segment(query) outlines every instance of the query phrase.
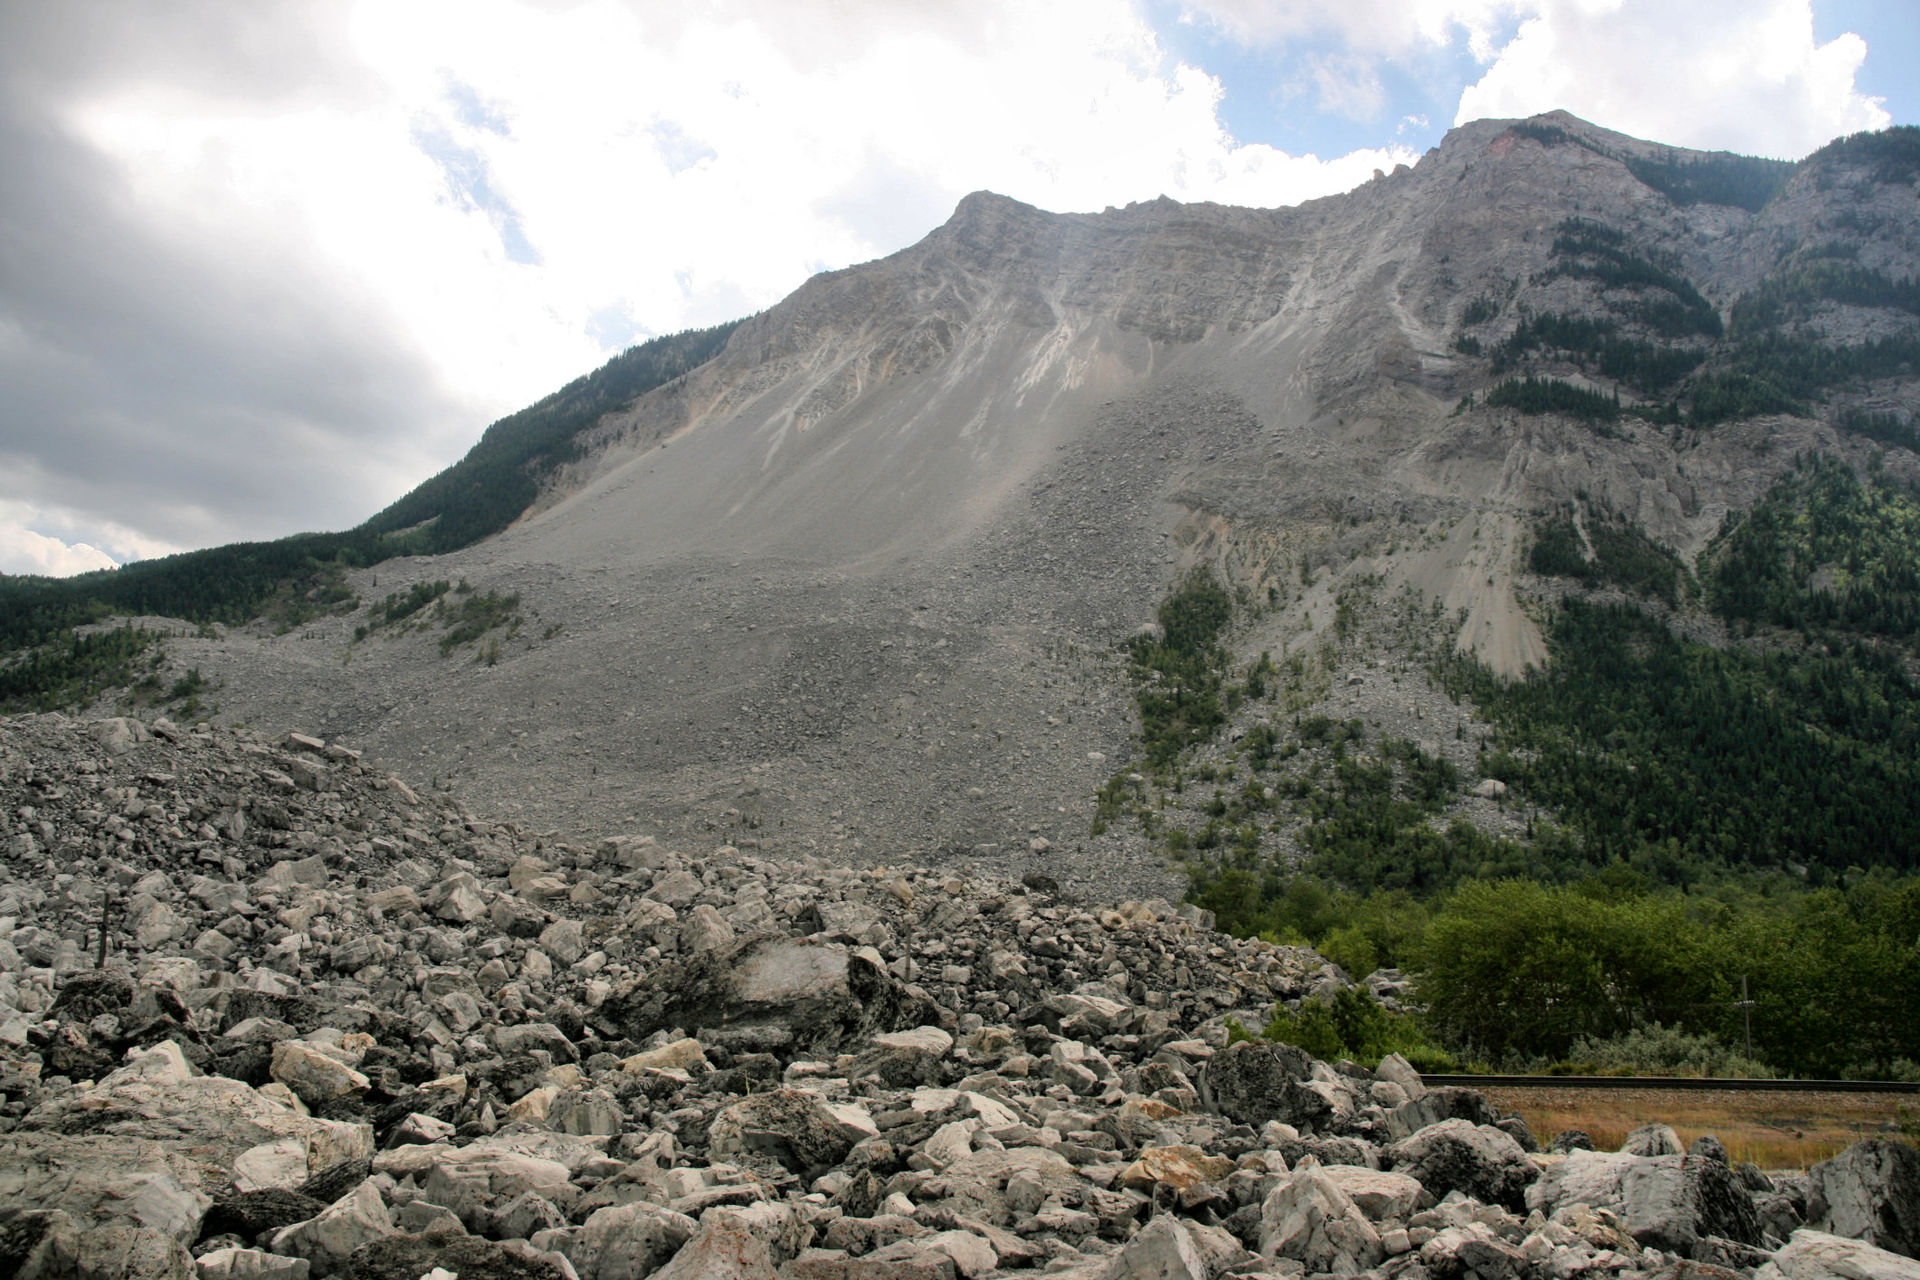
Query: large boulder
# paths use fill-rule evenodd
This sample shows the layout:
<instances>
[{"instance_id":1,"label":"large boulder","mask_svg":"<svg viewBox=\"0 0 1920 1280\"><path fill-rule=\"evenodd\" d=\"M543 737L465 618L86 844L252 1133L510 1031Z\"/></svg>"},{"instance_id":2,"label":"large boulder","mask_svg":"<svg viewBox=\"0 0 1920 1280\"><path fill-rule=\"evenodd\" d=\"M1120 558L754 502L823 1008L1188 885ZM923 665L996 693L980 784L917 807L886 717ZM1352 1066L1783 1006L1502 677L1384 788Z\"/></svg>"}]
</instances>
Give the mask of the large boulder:
<instances>
[{"instance_id":1,"label":"large boulder","mask_svg":"<svg viewBox=\"0 0 1920 1280\"><path fill-rule=\"evenodd\" d=\"M1098 1274L1098 1280L1209 1280L1211 1270L1187 1226L1174 1215L1163 1214L1156 1217L1121 1248Z\"/></svg>"},{"instance_id":2,"label":"large boulder","mask_svg":"<svg viewBox=\"0 0 1920 1280\"><path fill-rule=\"evenodd\" d=\"M1524 1205L1528 1188L1539 1176L1539 1171L1515 1139L1500 1129L1462 1119L1449 1119L1422 1129L1392 1149L1396 1171L1414 1178L1436 1199L1456 1190L1489 1204L1499 1204L1518 1211Z\"/></svg>"},{"instance_id":3,"label":"large boulder","mask_svg":"<svg viewBox=\"0 0 1920 1280\"><path fill-rule=\"evenodd\" d=\"M1274 1120L1307 1130L1333 1113L1334 1106L1323 1091L1314 1088L1316 1060L1295 1046L1263 1041L1240 1041L1215 1054L1200 1072L1197 1087L1202 1103L1233 1121L1258 1126Z\"/></svg>"},{"instance_id":4,"label":"large boulder","mask_svg":"<svg viewBox=\"0 0 1920 1280\"><path fill-rule=\"evenodd\" d=\"M402 1236L385 1236L356 1248L339 1274L346 1280L414 1280L436 1273L453 1275L460 1280L567 1280L564 1268L556 1262L530 1256L514 1247L466 1236Z\"/></svg>"},{"instance_id":5,"label":"large boulder","mask_svg":"<svg viewBox=\"0 0 1920 1280\"><path fill-rule=\"evenodd\" d=\"M1480 1092L1457 1086L1439 1086L1410 1095L1410 1100L1395 1107L1388 1114L1388 1131L1393 1140L1401 1140L1423 1129L1447 1120L1461 1119L1476 1125L1495 1125L1499 1115Z\"/></svg>"},{"instance_id":6,"label":"large boulder","mask_svg":"<svg viewBox=\"0 0 1920 1280\"><path fill-rule=\"evenodd\" d=\"M779 1089L745 1098L720 1110L708 1128L709 1151L716 1158L750 1154L773 1160L790 1171L812 1177L843 1160L855 1140L845 1124L830 1111L815 1094L796 1090Z\"/></svg>"},{"instance_id":7,"label":"large boulder","mask_svg":"<svg viewBox=\"0 0 1920 1280\"><path fill-rule=\"evenodd\" d=\"M378 1190L369 1179L311 1219L283 1228L272 1235L272 1250L276 1253L308 1259L315 1277L323 1277L345 1270L349 1257L360 1247L398 1233Z\"/></svg>"},{"instance_id":8,"label":"large boulder","mask_svg":"<svg viewBox=\"0 0 1920 1280\"><path fill-rule=\"evenodd\" d=\"M73 1136L35 1132L0 1134L0 1206L13 1210L61 1211L84 1233L126 1222L153 1230L186 1245L192 1243L213 1200L200 1189L205 1171L188 1158L147 1140L100 1134Z\"/></svg>"},{"instance_id":9,"label":"large boulder","mask_svg":"<svg viewBox=\"0 0 1920 1280\"><path fill-rule=\"evenodd\" d=\"M1807 1225L1819 1231L1860 1240L1910 1258L1920 1258L1920 1151L1890 1139L1867 1139L1850 1147L1833 1158L1810 1169Z\"/></svg>"},{"instance_id":10,"label":"large boulder","mask_svg":"<svg viewBox=\"0 0 1920 1280\"><path fill-rule=\"evenodd\" d=\"M1761 1226L1749 1190L1723 1162L1694 1156L1668 1155L1650 1157L1574 1150L1562 1162L1548 1169L1526 1193L1526 1206L1551 1215L1565 1205L1583 1204L1612 1211L1639 1244L1688 1255L1701 1237L1716 1236L1755 1246L1762 1242Z\"/></svg>"},{"instance_id":11,"label":"large boulder","mask_svg":"<svg viewBox=\"0 0 1920 1280\"><path fill-rule=\"evenodd\" d=\"M674 1258L652 1276L650 1280L776 1280L776 1271L767 1243L752 1221L727 1208L715 1208L702 1215L699 1232L675 1254Z\"/></svg>"},{"instance_id":12,"label":"large boulder","mask_svg":"<svg viewBox=\"0 0 1920 1280\"><path fill-rule=\"evenodd\" d=\"M1920 1262L1879 1248L1865 1242L1808 1229L1797 1230L1772 1258L1755 1272L1753 1280L1920 1280Z\"/></svg>"},{"instance_id":13,"label":"large boulder","mask_svg":"<svg viewBox=\"0 0 1920 1280\"><path fill-rule=\"evenodd\" d=\"M565 1254L581 1280L643 1280L672 1258L699 1228L695 1220L655 1204L638 1201L597 1209L557 1247Z\"/></svg>"},{"instance_id":14,"label":"large boulder","mask_svg":"<svg viewBox=\"0 0 1920 1280\"><path fill-rule=\"evenodd\" d=\"M224 1182L235 1161L248 1150L284 1138L298 1139L306 1149L308 1168L314 1173L348 1159L370 1157L374 1143L370 1125L324 1120L300 1114L243 1083L226 1077L198 1075L170 1041L130 1056L127 1065L104 1078L92 1089L67 1091L33 1109L21 1122L22 1130L137 1138L192 1152L195 1159L206 1162L208 1183Z\"/></svg>"},{"instance_id":15,"label":"large boulder","mask_svg":"<svg viewBox=\"0 0 1920 1280\"><path fill-rule=\"evenodd\" d=\"M1384 1255L1380 1235L1349 1196L1319 1168L1299 1170L1272 1190L1262 1204L1259 1236L1260 1252L1270 1257L1289 1258L1301 1262L1309 1273L1327 1272L1352 1273L1363 1271L1379 1263Z\"/></svg>"},{"instance_id":16,"label":"large boulder","mask_svg":"<svg viewBox=\"0 0 1920 1280\"><path fill-rule=\"evenodd\" d=\"M609 1036L643 1040L661 1030L677 1026L695 1032L706 1044L787 1053L823 1053L869 1042L876 1033L952 1023L955 1015L888 976L875 951L822 941L756 933L627 982L600 1004L594 1020Z\"/></svg>"},{"instance_id":17,"label":"large boulder","mask_svg":"<svg viewBox=\"0 0 1920 1280\"><path fill-rule=\"evenodd\" d=\"M105 1225L83 1226L61 1210L20 1210L0 1209L0 1275L22 1280L196 1280L195 1261L184 1245L170 1234L123 1219Z\"/></svg>"}]
</instances>

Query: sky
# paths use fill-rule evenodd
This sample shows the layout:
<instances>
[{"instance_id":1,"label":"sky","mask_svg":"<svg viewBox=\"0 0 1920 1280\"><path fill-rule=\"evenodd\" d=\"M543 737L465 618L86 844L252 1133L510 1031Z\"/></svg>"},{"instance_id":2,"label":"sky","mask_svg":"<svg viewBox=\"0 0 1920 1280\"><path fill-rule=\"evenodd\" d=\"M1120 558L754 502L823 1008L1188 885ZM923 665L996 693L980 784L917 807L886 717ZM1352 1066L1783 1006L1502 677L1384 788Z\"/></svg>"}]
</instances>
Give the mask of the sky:
<instances>
[{"instance_id":1,"label":"sky","mask_svg":"<svg viewBox=\"0 0 1920 1280\"><path fill-rule=\"evenodd\" d=\"M1399 0L474 0L0 0L0 572L66 575L207 545L353 526L465 452L489 424L648 337L736 318L771 306L814 273L877 258L923 238L967 192L986 188L1056 211L1092 210L1157 197L1274 206L1339 192L1425 152L1456 123L1564 108L1608 128L1678 145L1797 159L1837 135L1920 119L1920 7L1903 0Z\"/></svg>"}]
</instances>

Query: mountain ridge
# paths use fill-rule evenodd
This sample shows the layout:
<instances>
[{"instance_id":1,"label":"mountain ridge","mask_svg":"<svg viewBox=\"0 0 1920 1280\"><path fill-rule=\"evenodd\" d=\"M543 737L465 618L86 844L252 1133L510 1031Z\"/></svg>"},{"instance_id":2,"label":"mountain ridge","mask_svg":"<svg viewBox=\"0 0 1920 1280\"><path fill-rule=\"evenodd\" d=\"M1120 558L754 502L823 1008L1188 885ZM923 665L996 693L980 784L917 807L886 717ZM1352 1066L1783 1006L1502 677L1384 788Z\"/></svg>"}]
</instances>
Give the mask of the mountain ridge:
<instances>
[{"instance_id":1,"label":"mountain ridge","mask_svg":"<svg viewBox=\"0 0 1920 1280\"><path fill-rule=\"evenodd\" d=\"M308 724L366 741L549 822L645 815L667 827L714 822L853 854L898 842L1025 866L1034 839L1072 851L1073 874L1141 879L1103 886L1122 896L1170 891L1154 861L1084 837L1092 793L1132 751L1133 701L1115 645L1147 623L1172 580L1204 563L1254 603L1234 634L1242 653L1307 654L1331 642L1344 597L1365 580L1436 603L1452 639L1509 676L1549 659L1527 552L1542 513L1575 502L1618 516L1690 565L1806 451L1916 474L1909 450L1877 448L1845 426L1854 411L1912 418L1915 384L1872 345L1912 331L1900 308L1839 301L1801 259L1839 244L1870 282L1914 275L1914 191L1895 180L1905 135L1831 146L1796 167L1759 211L1692 197L1727 160L1637 141L1560 114L1461 126L1423 160L1345 194L1273 211L1151 201L1099 214L1053 214L978 192L923 241L877 262L821 275L730 333L718 353L577 432L530 507L502 534L448 555L347 572L360 600L462 577L517 609L524 624L479 664L450 661L357 612L304 620L296 633L176 641L174 661L226 681L221 714L264 724ZM1487 403L1522 373L1544 387L1599 388L1600 420ZM1802 309L1754 333L1728 331L1727 315L1771 279ZM1772 387L1752 351L1805 355L1793 387ZM1834 351L1867 363L1860 379L1827 383ZM1475 771L1472 740L1443 749ZM1707 420L1707 395L1736 414Z\"/></svg>"}]
</instances>

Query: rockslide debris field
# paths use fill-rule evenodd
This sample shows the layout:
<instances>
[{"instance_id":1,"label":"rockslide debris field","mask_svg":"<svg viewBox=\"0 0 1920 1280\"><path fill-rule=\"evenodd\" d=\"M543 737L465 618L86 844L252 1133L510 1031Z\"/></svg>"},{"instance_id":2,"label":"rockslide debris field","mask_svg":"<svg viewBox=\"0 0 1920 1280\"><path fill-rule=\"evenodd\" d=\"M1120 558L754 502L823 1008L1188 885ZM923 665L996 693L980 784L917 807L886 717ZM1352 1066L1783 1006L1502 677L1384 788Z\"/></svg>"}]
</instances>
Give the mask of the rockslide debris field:
<instances>
[{"instance_id":1,"label":"rockslide debris field","mask_svg":"<svg viewBox=\"0 0 1920 1280\"><path fill-rule=\"evenodd\" d=\"M979 1280L1016 1271L1100 1280L1363 1274L1383 1280L1571 1280L1575 1276L1920 1278L1920 1154L1873 1139L1802 1175L1732 1167L1714 1140L1684 1151L1661 1125L1636 1131L1621 1152L1595 1152L1567 1133L1543 1153L1526 1127L1465 1088L1430 1089L1397 1057L1371 1071L1229 1032L1347 978L1310 951L1220 936L1201 912L1151 900L1104 907L1060 899L1048 883L1016 884L900 866L854 870L720 849L683 854L641 837L572 844L474 815L319 739L47 715L0 722L0 1272L32 1277L497 1277Z\"/></svg>"}]
</instances>

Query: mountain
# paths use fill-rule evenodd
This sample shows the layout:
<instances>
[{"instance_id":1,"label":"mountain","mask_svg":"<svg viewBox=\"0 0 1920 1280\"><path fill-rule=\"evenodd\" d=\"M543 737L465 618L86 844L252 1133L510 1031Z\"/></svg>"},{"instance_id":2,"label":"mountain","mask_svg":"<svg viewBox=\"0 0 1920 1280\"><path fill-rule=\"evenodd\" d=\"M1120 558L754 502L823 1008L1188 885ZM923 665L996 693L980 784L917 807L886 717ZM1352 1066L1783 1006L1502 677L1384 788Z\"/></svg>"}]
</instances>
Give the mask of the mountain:
<instances>
[{"instance_id":1,"label":"mountain","mask_svg":"<svg viewBox=\"0 0 1920 1280\"><path fill-rule=\"evenodd\" d=\"M1465 783L1445 811L1511 836L1535 815L1466 791L1487 769L1488 729L1429 659L1459 646L1501 678L1550 665L1558 599L1663 597L1684 634L1728 644L1736 612L1708 609L1700 592L1737 526L1815 453L1893 487L1915 480L1919 131L1844 138L1796 165L1658 146L1556 114L1460 126L1421 160L1340 196L1268 211L1155 201L1092 214L1054 214L978 192L923 241L882 261L816 276L779 305L720 334L631 399L578 397L555 442L496 466L528 503L508 528L441 555L387 558L402 542L329 571L336 611L170 641L165 669L210 681L221 719L348 737L506 817L575 830L613 823L858 860L902 854L1055 876L1110 897L1178 893L1152 825L1101 820L1204 804L1170 775L1149 799L1114 800L1139 764L1139 636L1187 572L1204 565L1237 601L1229 636L1238 664L1271 654L1271 705L1223 711L1223 740L1320 711L1443 764ZM1754 595L1741 626L1771 626L1806 593L1826 561ZM384 537L448 521L460 490L452 498Z\"/></svg>"}]
</instances>

